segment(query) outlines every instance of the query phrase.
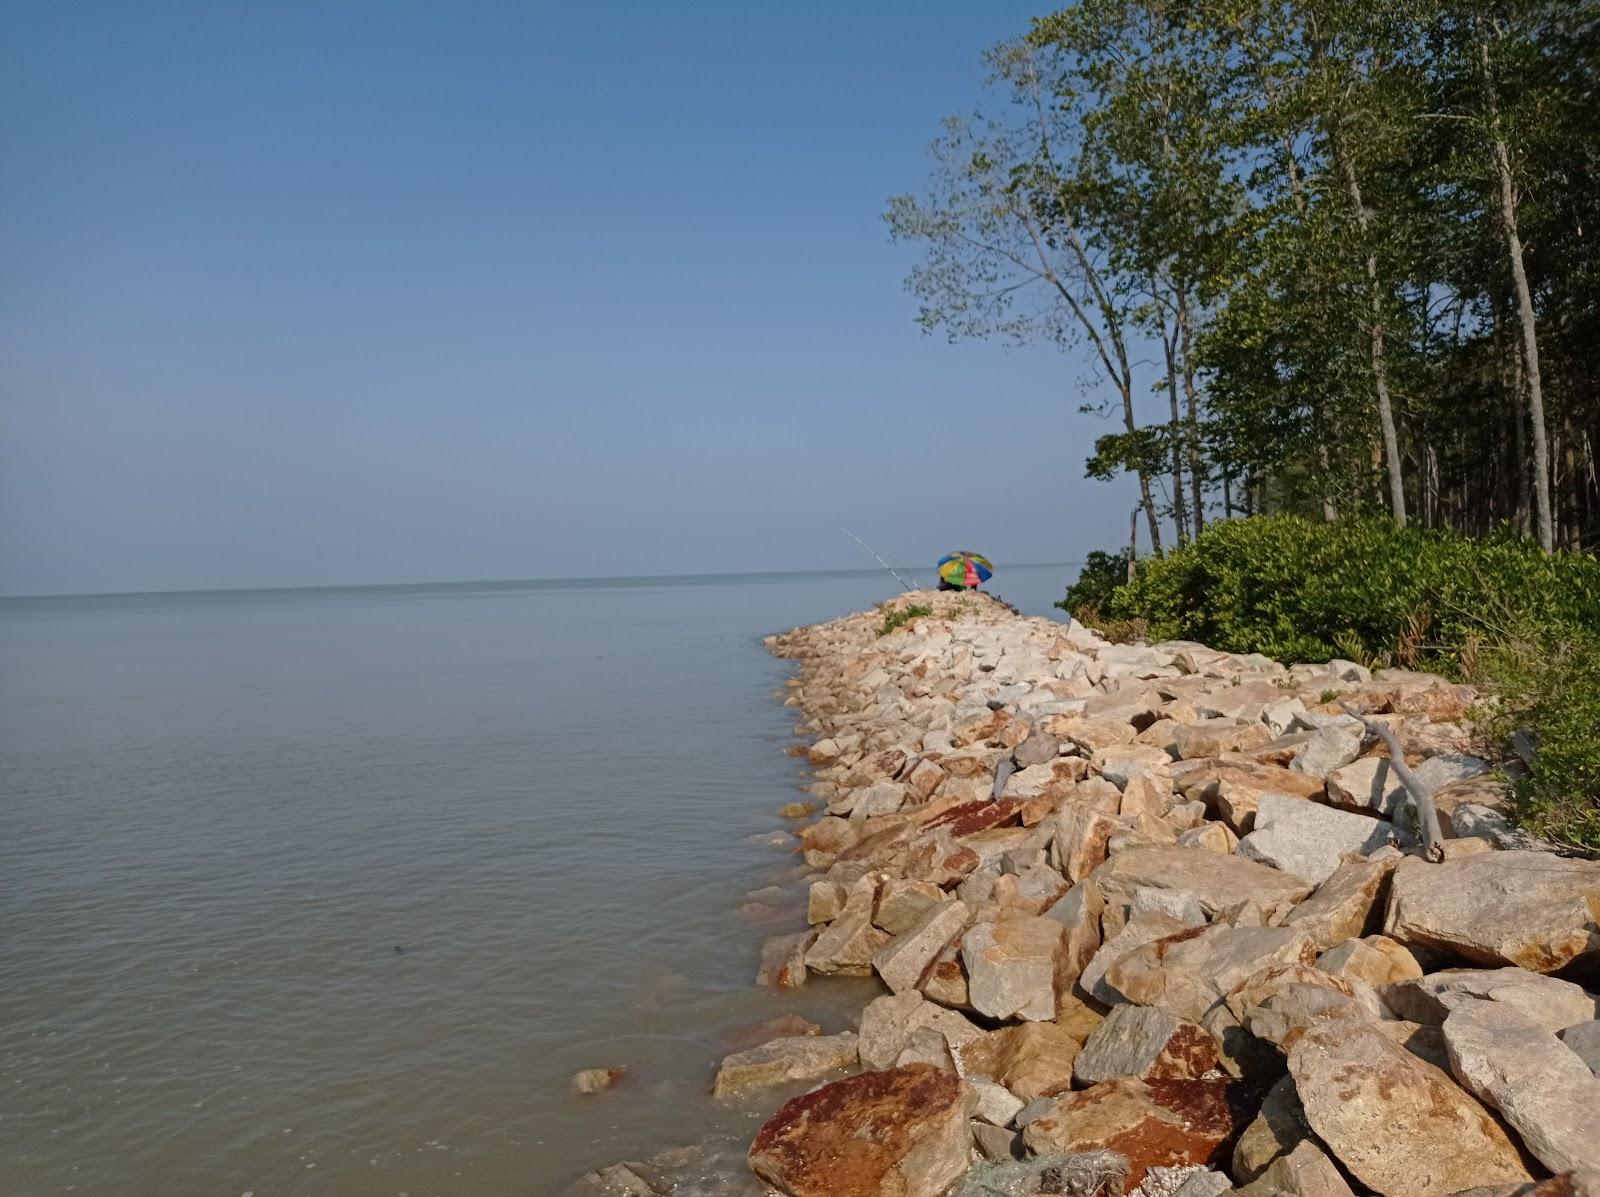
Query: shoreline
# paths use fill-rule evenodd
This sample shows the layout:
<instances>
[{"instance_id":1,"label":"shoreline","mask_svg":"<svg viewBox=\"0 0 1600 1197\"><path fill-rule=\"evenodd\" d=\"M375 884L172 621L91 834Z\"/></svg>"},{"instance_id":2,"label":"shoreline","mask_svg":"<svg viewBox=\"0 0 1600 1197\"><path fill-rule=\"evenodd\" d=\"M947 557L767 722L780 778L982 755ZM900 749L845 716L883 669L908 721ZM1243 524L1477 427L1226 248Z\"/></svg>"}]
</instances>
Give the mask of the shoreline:
<instances>
[{"instance_id":1,"label":"shoreline","mask_svg":"<svg viewBox=\"0 0 1600 1197\"><path fill-rule=\"evenodd\" d=\"M1600 1106L1600 865L1529 850L1503 819L1504 793L1463 722L1477 694L1433 676L1339 662L1291 666L1188 644L1113 646L1077 624L1020 616L988 595L918 591L865 611L764 639L773 654L798 663L784 702L802 712L811 810L785 805L806 867L807 927L765 942L758 981L781 990L838 976L877 977L881 987L851 1030L830 1034L800 1019L720 1064L715 1092L773 1110L738 1173L729 1143L681 1149L590 1173L577 1191L636 1194L931 1197L1071 1191L1144 1197L1370 1193L1448 1197L1486 1183L1532 1186L1543 1176L1600 1165L1600 1153L1574 1131ZM1336 702L1387 724L1437 803L1446 838L1441 863L1422 860L1404 792L1389 775L1383 746ZM934 610L882 635L886 614L914 604ZM1492 1197L1556 1189L1491 1189Z\"/></svg>"}]
</instances>

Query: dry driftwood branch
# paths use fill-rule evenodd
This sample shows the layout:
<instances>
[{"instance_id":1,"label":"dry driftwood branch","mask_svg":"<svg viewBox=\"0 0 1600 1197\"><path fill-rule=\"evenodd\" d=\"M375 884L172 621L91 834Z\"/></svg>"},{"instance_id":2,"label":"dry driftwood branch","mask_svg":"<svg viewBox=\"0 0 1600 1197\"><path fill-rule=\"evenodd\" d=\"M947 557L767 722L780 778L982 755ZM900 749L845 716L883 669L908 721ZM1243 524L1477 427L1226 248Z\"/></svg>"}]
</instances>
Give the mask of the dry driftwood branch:
<instances>
[{"instance_id":1,"label":"dry driftwood branch","mask_svg":"<svg viewBox=\"0 0 1600 1197\"><path fill-rule=\"evenodd\" d=\"M1340 708L1361 722L1367 730L1381 738L1387 746L1391 768L1414 803L1423 840L1423 855L1428 861L1437 862L1443 859L1443 837L1436 808L1431 794L1415 777L1406 765L1401 744L1391 729L1384 723L1369 718L1340 702Z\"/></svg>"}]
</instances>

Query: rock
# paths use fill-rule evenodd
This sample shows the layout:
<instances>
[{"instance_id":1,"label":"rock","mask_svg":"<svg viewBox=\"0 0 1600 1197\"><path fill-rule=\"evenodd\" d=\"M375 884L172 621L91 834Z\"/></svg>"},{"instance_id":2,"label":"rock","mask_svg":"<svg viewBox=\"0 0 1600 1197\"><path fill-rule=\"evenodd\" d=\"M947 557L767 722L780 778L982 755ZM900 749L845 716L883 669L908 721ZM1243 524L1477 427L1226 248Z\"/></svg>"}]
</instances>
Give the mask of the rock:
<instances>
[{"instance_id":1,"label":"rock","mask_svg":"<svg viewBox=\"0 0 1600 1197\"><path fill-rule=\"evenodd\" d=\"M848 820L834 816L826 816L801 829L799 833L802 848L806 853L817 852L837 854L854 845L859 837L859 829Z\"/></svg>"},{"instance_id":2,"label":"rock","mask_svg":"<svg viewBox=\"0 0 1600 1197\"><path fill-rule=\"evenodd\" d=\"M1576 961L1600 961L1600 862L1566 859L1534 851L1500 851L1437 864L1410 857L1399 864L1394 872L1384 932L1403 943L1453 954L1485 966L1514 965L1547 974Z\"/></svg>"},{"instance_id":3,"label":"rock","mask_svg":"<svg viewBox=\"0 0 1600 1197\"><path fill-rule=\"evenodd\" d=\"M1078 987L1095 1000L1107 1005L1123 1003L1124 997L1104 980L1110 968L1146 944L1188 929L1188 925L1168 915L1156 913L1135 915L1102 945L1083 969L1078 980Z\"/></svg>"},{"instance_id":4,"label":"rock","mask_svg":"<svg viewBox=\"0 0 1600 1197\"><path fill-rule=\"evenodd\" d=\"M889 943L890 936L872 925L873 903L869 896L864 902L858 902L859 891L854 889L843 913L820 933L804 955L805 964L810 970L822 974L871 975L873 956Z\"/></svg>"},{"instance_id":5,"label":"rock","mask_svg":"<svg viewBox=\"0 0 1600 1197\"><path fill-rule=\"evenodd\" d=\"M1109 1152L1051 1154L1029 1159L975 1165L964 1180L951 1192L950 1197L1038 1197L1042 1195L1065 1194L1069 1197L1122 1197L1129 1168L1127 1161Z\"/></svg>"},{"instance_id":6,"label":"rock","mask_svg":"<svg viewBox=\"0 0 1600 1197\"><path fill-rule=\"evenodd\" d=\"M1284 1197L1353 1197L1352 1191L1331 1159L1310 1140L1302 1140L1289 1152L1272 1161L1259 1179L1241 1191L1242 1197L1265 1197L1279 1193Z\"/></svg>"},{"instance_id":7,"label":"rock","mask_svg":"<svg viewBox=\"0 0 1600 1197\"><path fill-rule=\"evenodd\" d=\"M1059 1012L1061 996L1069 992L1101 945L1100 927L1104 904L1097 886L1091 881L1085 881L1076 886L1044 912L1044 917L1061 925L1066 934L1056 973L1056 984Z\"/></svg>"},{"instance_id":8,"label":"rock","mask_svg":"<svg viewBox=\"0 0 1600 1197\"><path fill-rule=\"evenodd\" d=\"M969 1086L954 1075L924 1064L846 1077L789 1101L759 1130L747 1158L754 1173L788 1197L939 1197L968 1169L971 1137L967 1124L976 1100Z\"/></svg>"},{"instance_id":9,"label":"rock","mask_svg":"<svg viewBox=\"0 0 1600 1197\"><path fill-rule=\"evenodd\" d=\"M1524 1184L1480 1186L1460 1192L1454 1197L1600 1197L1600 1172L1585 1170L1580 1172L1568 1173L1539 1182Z\"/></svg>"},{"instance_id":10,"label":"rock","mask_svg":"<svg viewBox=\"0 0 1600 1197\"><path fill-rule=\"evenodd\" d=\"M976 1097L975 1118L1002 1127L1007 1126L1023 1107L1025 1103L1002 1085L986 1078L973 1076L967 1077Z\"/></svg>"},{"instance_id":11,"label":"rock","mask_svg":"<svg viewBox=\"0 0 1600 1197\"><path fill-rule=\"evenodd\" d=\"M1226 718L1213 718L1179 726L1172 735L1177 757L1185 759L1216 757L1229 753L1238 753L1262 746L1273 736L1261 722L1243 722Z\"/></svg>"},{"instance_id":12,"label":"rock","mask_svg":"<svg viewBox=\"0 0 1600 1197\"><path fill-rule=\"evenodd\" d=\"M1030 914L1041 914L1067 893L1070 883L1052 868L1041 862L1023 871L1020 875L1008 873L998 879L994 896L999 905L1020 909Z\"/></svg>"},{"instance_id":13,"label":"rock","mask_svg":"<svg viewBox=\"0 0 1600 1197\"><path fill-rule=\"evenodd\" d=\"M1239 841L1238 855L1273 866L1317 884L1329 879L1345 855L1351 853L1363 856L1395 841L1394 831L1387 823L1303 800L1270 795L1263 798L1256 817L1255 829Z\"/></svg>"},{"instance_id":14,"label":"rock","mask_svg":"<svg viewBox=\"0 0 1600 1197\"><path fill-rule=\"evenodd\" d=\"M1146 944L1110 967L1104 982L1129 1002L1158 1007L1196 1023L1232 990L1265 967L1279 963L1311 963L1317 952L1306 934L1287 928L1259 927L1233 927L1218 924L1189 929Z\"/></svg>"},{"instance_id":15,"label":"rock","mask_svg":"<svg viewBox=\"0 0 1600 1197\"><path fill-rule=\"evenodd\" d=\"M806 976L806 954L815 937L815 931L768 938L763 945L756 979L759 985L780 989L796 987L804 983Z\"/></svg>"},{"instance_id":16,"label":"rock","mask_svg":"<svg viewBox=\"0 0 1600 1197\"><path fill-rule=\"evenodd\" d=\"M573 1074L570 1080L570 1088L575 1094L590 1095L600 1092L610 1087L624 1075L626 1070L620 1067L614 1068L594 1068L581 1070Z\"/></svg>"},{"instance_id":17,"label":"rock","mask_svg":"<svg viewBox=\"0 0 1600 1197\"><path fill-rule=\"evenodd\" d=\"M1120 903L1131 903L1134 890L1143 887L1181 891L1192 895L1212 917L1248 894L1268 909L1284 909L1310 894L1312 884L1267 866L1235 856L1226 856L1200 848L1173 847L1139 849L1119 854L1095 870L1093 876L1109 908Z\"/></svg>"},{"instance_id":18,"label":"rock","mask_svg":"<svg viewBox=\"0 0 1600 1197\"><path fill-rule=\"evenodd\" d=\"M753 1025L749 1025L734 1029L720 1036L725 1045L733 1050L740 1050L762 1044L778 1038L808 1035L813 1036L822 1035L822 1026L791 1013Z\"/></svg>"},{"instance_id":19,"label":"rock","mask_svg":"<svg viewBox=\"0 0 1600 1197\"><path fill-rule=\"evenodd\" d=\"M1600 1082L1580 1057L1548 1030L1511 1008L1494 1002L1454 1008L1442 1027L1454 1076L1474 1095L1499 1111L1520 1136L1526 1149L1552 1172L1589 1168L1600 1170Z\"/></svg>"},{"instance_id":20,"label":"rock","mask_svg":"<svg viewBox=\"0 0 1600 1197\"><path fill-rule=\"evenodd\" d=\"M1171 782L1154 774L1140 774L1129 779L1121 794L1119 805L1119 814L1133 816L1144 814L1159 818L1167 815L1176 802Z\"/></svg>"},{"instance_id":21,"label":"rock","mask_svg":"<svg viewBox=\"0 0 1600 1197\"><path fill-rule=\"evenodd\" d=\"M1315 730L1295 752L1290 763L1290 768L1310 776L1326 778L1334 771L1353 761L1361 754L1362 734L1348 726L1334 725Z\"/></svg>"},{"instance_id":22,"label":"rock","mask_svg":"<svg viewBox=\"0 0 1600 1197\"><path fill-rule=\"evenodd\" d=\"M1133 1077L1143 1080L1196 1079L1215 1068L1219 1060L1217 1043L1207 1029L1159 1009L1119 1005L1090 1033L1074 1063L1074 1080L1084 1086L1121 1077Z\"/></svg>"},{"instance_id":23,"label":"rock","mask_svg":"<svg viewBox=\"0 0 1600 1197\"><path fill-rule=\"evenodd\" d=\"M1206 911L1194 896L1180 890L1164 890L1141 886L1134 893L1128 908L1128 917L1132 918L1144 913L1157 913L1167 915L1185 926L1199 926L1208 921Z\"/></svg>"},{"instance_id":24,"label":"rock","mask_svg":"<svg viewBox=\"0 0 1600 1197\"><path fill-rule=\"evenodd\" d=\"M812 882L808 889L807 912L807 922L811 925L825 924L833 921L842 913L847 896L847 887L840 883L824 879Z\"/></svg>"},{"instance_id":25,"label":"rock","mask_svg":"<svg viewBox=\"0 0 1600 1197\"><path fill-rule=\"evenodd\" d=\"M966 1044L986 1034L959 1013L926 1000L918 992L877 997L863 1009L859 1031L859 1053L862 1066L871 1069L889 1068L906 1048L915 1032L924 1028L939 1032L957 1053Z\"/></svg>"},{"instance_id":26,"label":"rock","mask_svg":"<svg viewBox=\"0 0 1600 1197\"><path fill-rule=\"evenodd\" d=\"M1225 1158L1233 1140L1254 1113L1246 1086L1226 1080L1175 1080L1146 1082L1126 1077L1058 1097L1047 1112L1029 1122L1023 1131L1024 1143L1035 1152L1106 1149L1125 1157L1131 1166L1127 1184L1136 1187L1153 1167L1187 1165L1209 1165Z\"/></svg>"},{"instance_id":27,"label":"rock","mask_svg":"<svg viewBox=\"0 0 1600 1197\"><path fill-rule=\"evenodd\" d=\"M803 801L797 801L786 804L778 809L777 813L779 817L790 819L798 819L807 817L816 811L817 807L815 803Z\"/></svg>"},{"instance_id":28,"label":"rock","mask_svg":"<svg viewBox=\"0 0 1600 1197\"><path fill-rule=\"evenodd\" d=\"M814 1080L835 1071L856 1065L858 1058L857 1035L846 1032L835 1036L801 1036L775 1039L754 1048L728 1056L721 1062L713 1084L713 1097L724 1098L755 1088L768 1087L786 1082Z\"/></svg>"},{"instance_id":29,"label":"rock","mask_svg":"<svg viewBox=\"0 0 1600 1197\"><path fill-rule=\"evenodd\" d=\"M921 759L906 776L905 781L911 801L919 803L927 801L937 789L946 776L944 769L931 760Z\"/></svg>"},{"instance_id":30,"label":"rock","mask_svg":"<svg viewBox=\"0 0 1600 1197\"><path fill-rule=\"evenodd\" d=\"M1383 902L1387 895L1388 881L1396 862L1391 859L1349 861L1339 864L1307 900L1294 907L1281 923L1306 931L1320 948L1326 949L1376 929L1381 920Z\"/></svg>"},{"instance_id":31,"label":"rock","mask_svg":"<svg viewBox=\"0 0 1600 1197\"><path fill-rule=\"evenodd\" d=\"M1241 1183L1253 1182L1263 1174L1273 1161L1287 1154L1311 1133L1292 1077L1283 1076L1268 1091L1255 1118L1246 1128L1238 1140L1232 1155L1231 1170L1234 1177Z\"/></svg>"},{"instance_id":32,"label":"rock","mask_svg":"<svg viewBox=\"0 0 1600 1197\"><path fill-rule=\"evenodd\" d=\"M999 1162L1020 1160L1026 1155L1020 1132L990 1124L980 1120L972 1120L969 1125L975 1145L985 1160ZM984 1166L980 1162L969 1172L967 1177L954 1192L970 1191L963 1186Z\"/></svg>"},{"instance_id":33,"label":"rock","mask_svg":"<svg viewBox=\"0 0 1600 1197\"><path fill-rule=\"evenodd\" d=\"M1058 723L1055 729L1057 735L1084 756L1089 756L1098 749L1131 743L1136 735L1134 727L1127 721L1107 718L1075 717Z\"/></svg>"},{"instance_id":34,"label":"rock","mask_svg":"<svg viewBox=\"0 0 1600 1197\"><path fill-rule=\"evenodd\" d=\"M1589 1021L1564 1028L1559 1035L1562 1041L1583 1060L1595 1075L1600 1076L1600 1021Z\"/></svg>"},{"instance_id":35,"label":"rock","mask_svg":"<svg viewBox=\"0 0 1600 1197\"><path fill-rule=\"evenodd\" d=\"M1048 764L1054 761L1060 754L1061 744L1058 738L1046 731L1037 728L1015 748L1013 758L1019 769Z\"/></svg>"},{"instance_id":36,"label":"rock","mask_svg":"<svg viewBox=\"0 0 1600 1197\"><path fill-rule=\"evenodd\" d=\"M918 987L935 959L960 935L966 926L971 911L960 900L952 899L926 910L922 917L874 954L871 964L892 992L901 993Z\"/></svg>"},{"instance_id":37,"label":"rock","mask_svg":"<svg viewBox=\"0 0 1600 1197\"><path fill-rule=\"evenodd\" d=\"M627 1197L661 1197L661 1193L627 1164L617 1164L587 1174L584 1179L591 1189L599 1192Z\"/></svg>"},{"instance_id":38,"label":"rock","mask_svg":"<svg viewBox=\"0 0 1600 1197\"><path fill-rule=\"evenodd\" d=\"M1441 1025L1453 1010L1468 1008L1481 1001L1508 1006L1551 1033L1597 1017L1597 998L1574 983L1517 968L1493 969L1450 969L1392 984L1383 991L1384 1000L1397 1016L1426 1025Z\"/></svg>"},{"instance_id":39,"label":"rock","mask_svg":"<svg viewBox=\"0 0 1600 1197\"><path fill-rule=\"evenodd\" d=\"M942 829L958 839L975 835L981 832L1019 823L1023 800L1019 798L1003 798L996 800L982 800L963 803L942 811L929 819L925 826L928 830L937 831Z\"/></svg>"},{"instance_id":40,"label":"rock","mask_svg":"<svg viewBox=\"0 0 1600 1197\"><path fill-rule=\"evenodd\" d=\"M1227 1175L1208 1169L1176 1169L1170 1170L1153 1170L1134 1197L1182 1197L1224 1197L1235 1192ZM1153 1183L1158 1171L1165 1171L1171 1179L1163 1190L1158 1190Z\"/></svg>"},{"instance_id":41,"label":"rock","mask_svg":"<svg viewBox=\"0 0 1600 1197\"><path fill-rule=\"evenodd\" d=\"M1123 827L1118 820L1097 810L1073 804L1059 811L1055 817L1052 844L1052 860L1060 872L1075 884L1087 877L1107 859L1109 838Z\"/></svg>"},{"instance_id":42,"label":"rock","mask_svg":"<svg viewBox=\"0 0 1600 1197\"><path fill-rule=\"evenodd\" d=\"M1220 823L1207 823L1180 833L1177 840L1177 846L1184 848L1197 848L1211 851L1224 855L1232 854L1237 846L1237 836L1227 827Z\"/></svg>"},{"instance_id":43,"label":"rock","mask_svg":"<svg viewBox=\"0 0 1600 1197\"><path fill-rule=\"evenodd\" d=\"M901 1067L912 1064L925 1063L950 1072L959 1073L951 1047L943 1035L925 1026L912 1032L900 1054L895 1059L894 1066Z\"/></svg>"},{"instance_id":44,"label":"rock","mask_svg":"<svg viewBox=\"0 0 1600 1197\"><path fill-rule=\"evenodd\" d=\"M1090 758L1091 764L1098 773L1121 789L1132 777L1146 773L1165 773L1171 758L1164 750L1150 746L1128 744L1096 749Z\"/></svg>"},{"instance_id":45,"label":"rock","mask_svg":"<svg viewBox=\"0 0 1600 1197\"><path fill-rule=\"evenodd\" d=\"M994 1018L1020 1018L1032 1021L1048 1021L1056 1016L1057 975L1065 957L1066 933L1061 923L1038 916L1020 916L997 922L980 922L967 931L962 940L962 958L968 978L968 1000L977 1011Z\"/></svg>"},{"instance_id":46,"label":"rock","mask_svg":"<svg viewBox=\"0 0 1600 1197\"><path fill-rule=\"evenodd\" d=\"M881 889L873 921L876 926L892 935L899 935L918 923L928 910L942 903L947 897L940 887L929 882L894 878L886 881Z\"/></svg>"},{"instance_id":47,"label":"rock","mask_svg":"<svg viewBox=\"0 0 1600 1197\"><path fill-rule=\"evenodd\" d=\"M1072 1083L1074 1062L1084 1039L1068 1027L1042 1022L1007 1026L975 1037L959 1047L956 1053L958 1068L967 1074L988 1077L1026 1102L1067 1090Z\"/></svg>"},{"instance_id":48,"label":"rock","mask_svg":"<svg viewBox=\"0 0 1600 1197\"><path fill-rule=\"evenodd\" d=\"M1376 988L1419 978L1423 975L1420 965L1404 946L1384 935L1372 935L1359 939L1348 939L1324 953L1317 961L1317 967L1331 975L1359 979Z\"/></svg>"},{"instance_id":49,"label":"rock","mask_svg":"<svg viewBox=\"0 0 1600 1197\"><path fill-rule=\"evenodd\" d=\"M1338 1162L1362 1183L1384 1197L1444 1197L1470 1185L1531 1180L1514 1144L1490 1115L1446 1075L1395 1044L1371 1024L1341 1020L1318 1024L1302 1035L1289 1052L1289 1067L1309 1125Z\"/></svg>"},{"instance_id":50,"label":"rock","mask_svg":"<svg viewBox=\"0 0 1600 1197\"><path fill-rule=\"evenodd\" d=\"M1393 819L1410 800L1387 758L1369 757L1359 759L1329 775L1327 790L1329 802L1349 810L1370 811ZM1415 779L1431 794L1489 772L1488 762L1462 753L1439 753L1422 762L1412 770Z\"/></svg>"}]
</instances>

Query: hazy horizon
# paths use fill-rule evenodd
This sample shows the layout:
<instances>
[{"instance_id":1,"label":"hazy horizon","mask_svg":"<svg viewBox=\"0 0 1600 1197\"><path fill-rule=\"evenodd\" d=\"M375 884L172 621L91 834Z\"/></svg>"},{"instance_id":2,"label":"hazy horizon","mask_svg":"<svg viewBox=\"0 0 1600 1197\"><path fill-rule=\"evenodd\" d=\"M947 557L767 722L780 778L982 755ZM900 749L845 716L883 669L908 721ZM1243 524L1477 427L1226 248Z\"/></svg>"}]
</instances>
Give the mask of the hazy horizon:
<instances>
[{"instance_id":1,"label":"hazy horizon","mask_svg":"<svg viewBox=\"0 0 1600 1197\"><path fill-rule=\"evenodd\" d=\"M0 12L0 168L0 594L57 594L380 584L403 581L857 568L864 555L838 528L919 569L956 544L1005 560L1071 559L1125 542L1133 486L1086 481L1082 462L1111 423L1081 413L1080 355L923 337L901 281L916 255L889 243L882 215L888 196L923 186L940 117L975 104L986 46L1026 29L1030 6L894 3L757 10L723 1L686 7L395 3L302 8L217 6L176 0L133 6L91 2L69 6L13 5Z\"/></svg>"}]
</instances>

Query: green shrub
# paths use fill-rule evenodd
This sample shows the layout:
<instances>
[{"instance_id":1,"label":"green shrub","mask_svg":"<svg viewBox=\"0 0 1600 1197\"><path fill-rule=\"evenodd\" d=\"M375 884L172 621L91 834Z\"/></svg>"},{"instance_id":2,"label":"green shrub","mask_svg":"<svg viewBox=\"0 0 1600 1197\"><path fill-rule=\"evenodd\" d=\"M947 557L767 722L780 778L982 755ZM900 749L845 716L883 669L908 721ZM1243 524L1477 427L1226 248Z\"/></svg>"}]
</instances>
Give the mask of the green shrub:
<instances>
[{"instance_id":1,"label":"green shrub","mask_svg":"<svg viewBox=\"0 0 1600 1197\"><path fill-rule=\"evenodd\" d=\"M1092 609L1098 612L1108 611L1115 593L1127 580L1127 558L1125 553L1115 554L1097 550L1089 553L1079 577L1065 592L1065 597L1054 605L1084 622L1088 622L1080 612Z\"/></svg>"},{"instance_id":2,"label":"green shrub","mask_svg":"<svg viewBox=\"0 0 1600 1197\"><path fill-rule=\"evenodd\" d=\"M1472 640L1501 639L1506 619L1542 626L1568 625L1600 631L1600 563L1591 557L1547 556L1533 543L1504 537L1475 540L1449 532L1399 527L1385 519L1348 519L1325 525L1286 515L1216 523L1189 545L1142 563L1134 581L1115 590L1108 614L1115 619L1147 619L1152 639L1190 638L1227 651L1260 652L1288 661L1351 657L1371 664L1454 669L1461 649Z\"/></svg>"},{"instance_id":3,"label":"green shrub","mask_svg":"<svg viewBox=\"0 0 1600 1197\"><path fill-rule=\"evenodd\" d=\"M913 619L934 614L933 608L925 605L911 604L886 613L879 631L881 637L898 629Z\"/></svg>"}]
</instances>

